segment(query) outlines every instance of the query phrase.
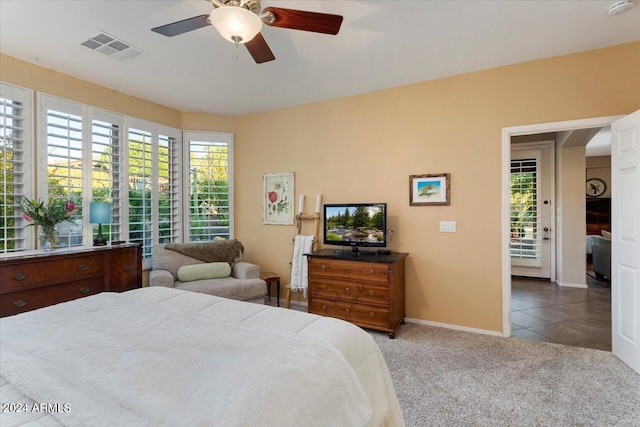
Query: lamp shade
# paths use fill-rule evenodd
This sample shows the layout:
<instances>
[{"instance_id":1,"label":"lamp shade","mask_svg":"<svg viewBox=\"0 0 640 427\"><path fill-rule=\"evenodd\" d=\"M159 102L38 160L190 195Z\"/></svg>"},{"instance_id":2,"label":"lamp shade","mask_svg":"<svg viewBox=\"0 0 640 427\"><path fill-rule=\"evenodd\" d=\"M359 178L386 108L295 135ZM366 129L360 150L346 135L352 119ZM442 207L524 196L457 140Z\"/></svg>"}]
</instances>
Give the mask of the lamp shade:
<instances>
[{"instance_id":1,"label":"lamp shade","mask_svg":"<svg viewBox=\"0 0 640 427\"><path fill-rule=\"evenodd\" d=\"M111 207L110 203L90 202L90 215L89 222L93 224L108 224L110 220L110 213Z\"/></svg>"},{"instance_id":2,"label":"lamp shade","mask_svg":"<svg viewBox=\"0 0 640 427\"><path fill-rule=\"evenodd\" d=\"M243 44L248 42L254 38L262 29L262 20L254 13L245 8L234 6L225 6L214 9L209 16L211 23L224 38L236 44Z\"/></svg>"}]
</instances>

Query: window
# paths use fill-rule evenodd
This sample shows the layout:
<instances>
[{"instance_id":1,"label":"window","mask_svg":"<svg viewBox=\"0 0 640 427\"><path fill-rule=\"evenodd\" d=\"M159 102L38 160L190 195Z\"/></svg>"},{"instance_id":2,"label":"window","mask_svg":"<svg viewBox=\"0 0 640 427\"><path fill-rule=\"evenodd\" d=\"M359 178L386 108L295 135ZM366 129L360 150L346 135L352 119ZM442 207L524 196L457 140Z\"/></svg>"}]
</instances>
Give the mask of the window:
<instances>
[{"instance_id":1,"label":"window","mask_svg":"<svg viewBox=\"0 0 640 427\"><path fill-rule=\"evenodd\" d=\"M152 173L151 167L152 161L151 150L152 146L151 133L140 130L129 128L129 135L128 159L129 163L128 173L129 181L129 241L142 244L143 250L143 258L151 257L152 237L151 197Z\"/></svg>"},{"instance_id":2,"label":"window","mask_svg":"<svg viewBox=\"0 0 640 427\"><path fill-rule=\"evenodd\" d=\"M123 240L140 243L143 248L144 266L149 267L153 243L176 241L181 238L180 171L180 134L178 130L135 119L126 119L121 115L46 95L39 95L43 129L41 156L46 159L46 170L40 183L41 193L53 198L71 199L81 210L71 223L65 222L57 225L60 246L89 245L97 233L98 224L89 224L89 202L111 203L110 224L102 224L103 234L108 241Z\"/></svg>"},{"instance_id":3,"label":"window","mask_svg":"<svg viewBox=\"0 0 640 427\"><path fill-rule=\"evenodd\" d=\"M143 249L143 268L150 268L153 244L184 241L211 240L216 236L233 237L233 199L232 194L233 134L189 132L189 143L183 145L181 131L175 129L44 94L37 94L38 116L38 146L34 144L31 129L33 122L33 92L1 83L0 106L0 152L3 169L0 176L0 208L2 215L0 226L0 253L35 248L33 227L26 227L19 211L19 197L26 196L45 200L55 198L73 201L80 209L71 221L58 224L59 245L64 247L90 245L97 232L97 224L89 224L89 202L111 203L110 224L102 224L103 235L110 241L123 240L142 243Z\"/></svg>"},{"instance_id":4,"label":"window","mask_svg":"<svg viewBox=\"0 0 640 427\"><path fill-rule=\"evenodd\" d=\"M537 198L538 176L538 159L511 160L511 225L510 229L511 235L510 246L512 258L529 259L539 259L540 245L538 234L538 219Z\"/></svg>"},{"instance_id":5,"label":"window","mask_svg":"<svg viewBox=\"0 0 640 427\"><path fill-rule=\"evenodd\" d=\"M78 208L83 209L83 184L84 180L83 171L83 120L80 112L76 107L65 110L64 108L46 108L46 159L47 199L53 199L72 200ZM63 222L56 225L59 237L58 245L64 247L83 245L83 227L81 214L77 213L71 218L73 222ZM73 112L67 112L70 110L78 110Z\"/></svg>"},{"instance_id":6,"label":"window","mask_svg":"<svg viewBox=\"0 0 640 427\"><path fill-rule=\"evenodd\" d=\"M233 238L233 199L232 195L233 135L225 133L185 132L184 140L189 153L184 157L188 157L188 175L185 179L189 186L188 229L188 234L189 241L208 241L217 236L228 238Z\"/></svg>"},{"instance_id":7,"label":"window","mask_svg":"<svg viewBox=\"0 0 640 427\"><path fill-rule=\"evenodd\" d=\"M0 171L0 254L31 249L34 242L29 237L33 235L31 227L25 228L26 222L22 219L18 204L22 196L32 197L32 175L29 168L33 164L32 149L33 144L31 126L32 92L26 89L0 83L0 162L2 167Z\"/></svg>"},{"instance_id":8,"label":"window","mask_svg":"<svg viewBox=\"0 0 640 427\"><path fill-rule=\"evenodd\" d=\"M153 243L167 243L181 240L180 165L180 150L179 133L174 129L170 129L151 123L135 120L128 129L128 215L129 241L142 243L143 258L149 260L152 254ZM150 266L149 261L145 261L145 266Z\"/></svg>"},{"instance_id":9,"label":"window","mask_svg":"<svg viewBox=\"0 0 640 427\"><path fill-rule=\"evenodd\" d=\"M179 145L175 139L165 135L159 135L158 160L158 215L159 243L170 243L178 240L181 235L180 214L180 168L179 161L180 157L179 150Z\"/></svg>"},{"instance_id":10,"label":"window","mask_svg":"<svg viewBox=\"0 0 640 427\"><path fill-rule=\"evenodd\" d=\"M105 238L109 241L114 241L123 239L121 230L122 214L121 168L122 164L121 131L121 118L114 115L111 118L109 113L101 112L97 115L101 120L94 118L92 122L91 159L91 201L111 204L110 224L102 224L102 231ZM98 225L93 225L92 236L98 233Z\"/></svg>"}]
</instances>

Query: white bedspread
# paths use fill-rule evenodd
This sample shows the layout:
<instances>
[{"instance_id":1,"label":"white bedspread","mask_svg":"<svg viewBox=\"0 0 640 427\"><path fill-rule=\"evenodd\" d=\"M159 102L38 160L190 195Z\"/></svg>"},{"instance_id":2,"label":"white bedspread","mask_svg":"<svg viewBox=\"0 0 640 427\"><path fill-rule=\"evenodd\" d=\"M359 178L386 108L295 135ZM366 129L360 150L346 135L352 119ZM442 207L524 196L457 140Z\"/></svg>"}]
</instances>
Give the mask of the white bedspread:
<instances>
[{"instance_id":1,"label":"white bedspread","mask_svg":"<svg viewBox=\"0 0 640 427\"><path fill-rule=\"evenodd\" d=\"M352 325L339 320L167 288L154 287L139 289L122 294L106 293L0 320L0 367L3 410L0 420L2 426L25 424L36 419L44 425L103 425L340 426L402 426L403 420L386 364L376 344L367 333ZM12 408L28 412L4 412L6 403L25 403Z\"/></svg>"}]
</instances>

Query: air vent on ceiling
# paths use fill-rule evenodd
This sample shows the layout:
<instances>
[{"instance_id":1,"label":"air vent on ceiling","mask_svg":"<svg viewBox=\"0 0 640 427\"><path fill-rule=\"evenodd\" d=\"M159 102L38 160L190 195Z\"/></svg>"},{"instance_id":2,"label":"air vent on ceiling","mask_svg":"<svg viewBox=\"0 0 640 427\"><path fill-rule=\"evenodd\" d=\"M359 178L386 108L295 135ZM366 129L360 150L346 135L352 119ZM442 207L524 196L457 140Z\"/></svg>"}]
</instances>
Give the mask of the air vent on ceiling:
<instances>
[{"instance_id":1,"label":"air vent on ceiling","mask_svg":"<svg viewBox=\"0 0 640 427\"><path fill-rule=\"evenodd\" d=\"M84 42L81 45L110 57L124 62L139 56L147 54L148 53L132 45L102 31L94 35Z\"/></svg>"}]
</instances>

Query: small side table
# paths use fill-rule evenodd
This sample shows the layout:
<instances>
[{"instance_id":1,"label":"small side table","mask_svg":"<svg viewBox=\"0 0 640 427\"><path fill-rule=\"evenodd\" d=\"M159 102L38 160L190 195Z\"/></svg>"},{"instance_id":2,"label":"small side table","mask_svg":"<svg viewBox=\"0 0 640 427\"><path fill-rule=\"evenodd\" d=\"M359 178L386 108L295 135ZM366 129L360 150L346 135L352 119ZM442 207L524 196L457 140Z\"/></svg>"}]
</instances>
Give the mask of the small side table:
<instances>
[{"instance_id":1,"label":"small side table","mask_svg":"<svg viewBox=\"0 0 640 427\"><path fill-rule=\"evenodd\" d=\"M274 273L270 272L261 272L260 277L262 280L266 281L268 297L270 302L271 300L270 291L272 282L276 284L277 296L277 306L280 307L279 299L280 289L280 276Z\"/></svg>"}]
</instances>

